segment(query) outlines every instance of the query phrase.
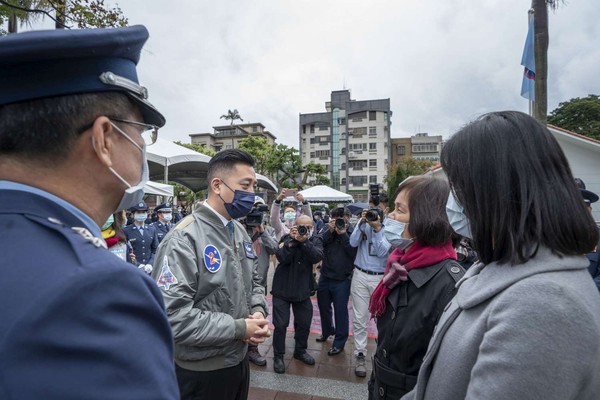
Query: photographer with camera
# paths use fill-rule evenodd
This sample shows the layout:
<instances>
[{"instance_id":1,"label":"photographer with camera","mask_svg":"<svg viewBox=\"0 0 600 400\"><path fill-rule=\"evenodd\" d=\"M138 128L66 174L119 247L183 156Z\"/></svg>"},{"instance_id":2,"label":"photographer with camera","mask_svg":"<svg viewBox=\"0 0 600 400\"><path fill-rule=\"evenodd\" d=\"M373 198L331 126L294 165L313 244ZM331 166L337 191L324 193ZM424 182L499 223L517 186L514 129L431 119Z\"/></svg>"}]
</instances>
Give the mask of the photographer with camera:
<instances>
[{"instance_id":1,"label":"photographer with camera","mask_svg":"<svg viewBox=\"0 0 600 400\"><path fill-rule=\"evenodd\" d=\"M350 290L353 306L353 320L354 354L356 358L355 375L359 377L366 377L366 366L367 324L370 316L369 311L369 302L373 292L383 277L387 259L391 247L383 233L384 212L378 208L363 209L360 219L350 237L350 243L353 247L357 247L357 254L354 264L354 272ZM379 204L379 185L370 185L371 197L374 204Z\"/></svg>"},{"instance_id":2,"label":"photographer with camera","mask_svg":"<svg viewBox=\"0 0 600 400\"><path fill-rule=\"evenodd\" d=\"M276 238L279 242L281 238L290 233L290 229L294 224L296 220L296 207L290 205L284 206L283 224L281 220L281 202L285 199L287 194L294 192L295 199L303 204L302 209L302 214L308 216L312 219L312 214L310 206L304 199L303 195L296 191L291 189L283 188L274 202L271 208L270 223L275 230Z\"/></svg>"},{"instance_id":3,"label":"photographer with camera","mask_svg":"<svg viewBox=\"0 0 600 400\"><path fill-rule=\"evenodd\" d=\"M269 210L262 197L256 196L254 206L250 213L245 218L240 219L252 241L253 250L257 260L256 271L260 279L260 283L264 288L267 294L267 279L270 260L270 255L274 255L279 247L275 235L274 228L263 225L264 217L264 213ZM258 366L265 366L267 363L266 359L259 353L257 345L249 343L248 350L249 361Z\"/></svg>"},{"instance_id":4,"label":"photographer with camera","mask_svg":"<svg viewBox=\"0 0 600 400\"><path fill-rule=\"evenodd\" d=\"M313 222L311 216L301 215L296 220L295 225L291 227L289 234L282 238L282 244L276 253L279 264L275 271L273 279L273 324L275 328L273 336L274 364L274 371L281 374L285 372L285 366L284 362L286 330L289 324L291 306L294 314L295 342L295 349L293 357L308 365L314 365L316 360L306 352L310 326L313 312L313 307L310 298L314 283L313 272L313 264L317 263L323 259L323 252L321 237L313 235Z\"/></svg>"},{"instance_id":5,"label":"photographer with camera","mask_svg":"<svg viewBox=\"0 0 600 400\"><path fill-rule=\"evenodd\" d=\"M317 298L321 321L322 335L317 338L317 342L324 342L331 336L336 334L332 345L327 355L333 356L342 352L349 336L349 324L348 305L351 282L357 250L350 245L349 236L353 231L348 222L352 213L342 207L338 207L331 212L332 219L324 228L321 236L323 243L323 261L320 272L320 277L317 290ZM332 303L334 310L335 327L332 316Z\"/></svg>"}]
</instances>

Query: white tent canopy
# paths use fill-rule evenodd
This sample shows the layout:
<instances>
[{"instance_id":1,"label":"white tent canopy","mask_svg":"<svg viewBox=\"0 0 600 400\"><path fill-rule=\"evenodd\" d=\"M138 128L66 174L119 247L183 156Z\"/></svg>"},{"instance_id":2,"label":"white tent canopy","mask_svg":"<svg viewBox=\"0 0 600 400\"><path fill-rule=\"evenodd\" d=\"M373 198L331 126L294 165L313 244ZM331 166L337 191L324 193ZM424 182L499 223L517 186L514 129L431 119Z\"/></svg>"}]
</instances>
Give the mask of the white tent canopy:
<instances>
[{"instance_id":1,"label":"white tent canopy","mask_svg":"<svg viewBox=\"0 0 600 400\"><path fill-rule=\"evenodd\" d=\"M155 181L158 180L176 182L187 187L195 192L206 189L207 185L207 175L208 163L212 157L197 152L172 142L166 139L158 138L155 143L147 147L147 156L149 168L150 179ZM268 190L277 191L277 188L273 182L263 175L257 174L258 187Z\"/></svg>"},{"instance_id":2,"label":"white tent canopy","mask_svg":"<svg viewBox=\"0 0 600 400\"><path fill-rule=\"evenodd\" d=\"M305 200L311 202L352 202L353 198L352 196L324 185L319 185L301 191L298 193L302 194Z\"/></svg>"},{"instance_id":3,"label":"white tent canopy","mask_svg":"<svg viewBox=\"0 0 600 400\"><path fill-rule=\"evenodd\" d=\"M173 186L167 184L157 183L159 182L148 181L144 187L145 194L157 195L167 197L173 197L174 193Z\"/></svg>"}]
</instances>

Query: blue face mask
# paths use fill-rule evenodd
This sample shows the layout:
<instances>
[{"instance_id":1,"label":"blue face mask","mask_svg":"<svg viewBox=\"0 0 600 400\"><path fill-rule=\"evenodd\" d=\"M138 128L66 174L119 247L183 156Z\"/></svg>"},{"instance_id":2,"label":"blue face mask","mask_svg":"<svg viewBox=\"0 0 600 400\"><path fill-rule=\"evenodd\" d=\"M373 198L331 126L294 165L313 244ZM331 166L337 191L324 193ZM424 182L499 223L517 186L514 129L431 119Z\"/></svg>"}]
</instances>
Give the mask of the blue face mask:
<instances>
[{"instance_id":1,"label":"blue face mask","mask_svg":"<svg viewBox=\"0 0 600 400\"><path fill-rule=\"evenodd\" d=\"M234 193L234 199L229 203L225 202L219 194L219 196L223 202L226 210L232 219L236 219L244 217L248 215L252 209L254 205L255 200L255 196L254 192L250 192L239 190L234 190L229 187L224 181L222 181L225 186Z\"/></svg>"},{"instance_id":2,"label":"blue face mask","mask_svg":"<svg viewBox=\"0 0 600 400\"><path fill-rule=\"evenodd\" d=\"M384 235L386 239L392 247L404 250L408 247L414 242L413 239L408 239L401 237L404 231L407 224L388 218L385 223L384 228Z\"/></svg>"},{"instance_id":3,"label":"blue face mask","mask_svg":"<svg viewBox=\"0 0 600 400\"><path fill-rule=\"evenodd\" d=\"M460 235L464 237L472 239L472 235L469 222L465 214L462 206L458 202L454 196L453 191L450 191L446 207L446 211L448 218L450 224L454 231Z\"/></svg>"}]
</instances>

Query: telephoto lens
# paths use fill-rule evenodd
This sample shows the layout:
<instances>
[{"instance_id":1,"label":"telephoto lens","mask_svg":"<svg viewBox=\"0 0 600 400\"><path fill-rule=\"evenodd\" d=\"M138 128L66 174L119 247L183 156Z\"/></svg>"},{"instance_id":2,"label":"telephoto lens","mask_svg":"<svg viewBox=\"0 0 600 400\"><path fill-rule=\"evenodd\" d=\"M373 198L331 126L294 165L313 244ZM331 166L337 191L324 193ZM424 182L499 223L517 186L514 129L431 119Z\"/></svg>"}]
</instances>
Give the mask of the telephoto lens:
<instances>
[{"instance_id":1,"label":"telephoto lens","mask_svg":"<svg viewBox=\"0 0 600 400\"><path fill-rule=\"evenodd\" d=\"M300 236L305 236L307 234L308 230L306 226L304 225L298 225L297 227L297 231Z\"/></svg>"},{"instance_id":2,"label":"telephoto lens","mask_svg":"<svg viewBox=\"0 0 600 400\"><path fill-rule=\"evenodd\" d=\"M339 218L335 220L335 227L339 229L341 229L345 228L345 220L341 218Z\"/></svg>"}]
</instances>

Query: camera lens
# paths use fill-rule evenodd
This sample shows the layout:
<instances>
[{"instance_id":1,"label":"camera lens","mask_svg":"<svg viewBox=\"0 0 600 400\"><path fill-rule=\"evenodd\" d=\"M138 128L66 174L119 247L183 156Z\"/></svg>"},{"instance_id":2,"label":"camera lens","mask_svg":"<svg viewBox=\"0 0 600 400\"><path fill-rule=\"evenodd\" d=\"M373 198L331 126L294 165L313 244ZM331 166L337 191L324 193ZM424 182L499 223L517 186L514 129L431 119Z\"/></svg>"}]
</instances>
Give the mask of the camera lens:
<instances>
[{"instance_id":1,"label":"camera lens","mask_svg":"<svg viewBox=\"0 0 600 400\"><path fill-rule=\"evenodd\" d=\"M365 216L366 220L369 221L375 221L378 219L379 215L379 213L377 209L372 209L368 210Z\"/></svg>"},{"instance_id":2,"label":"camera lens","mask_svg":"<svg viewBox=\"0 0 600 400\"><path fill-rule=\"evenodd\" d=\"M299 225L297 228L298 234L302 236L306 235L308 231L307 227L303 225Z\"/></svg>"},{"instance_id":3,"label":"camera lens","mask_svg":"<svg viewBox=\"0 0 600 400\"><path fill-rule=\"evenodd\" d=\"M339 229L341 229L345 227L345 223L344 219L340 218L339 218L335 220L335 227Z\"/></svg>"}]
</instances>

